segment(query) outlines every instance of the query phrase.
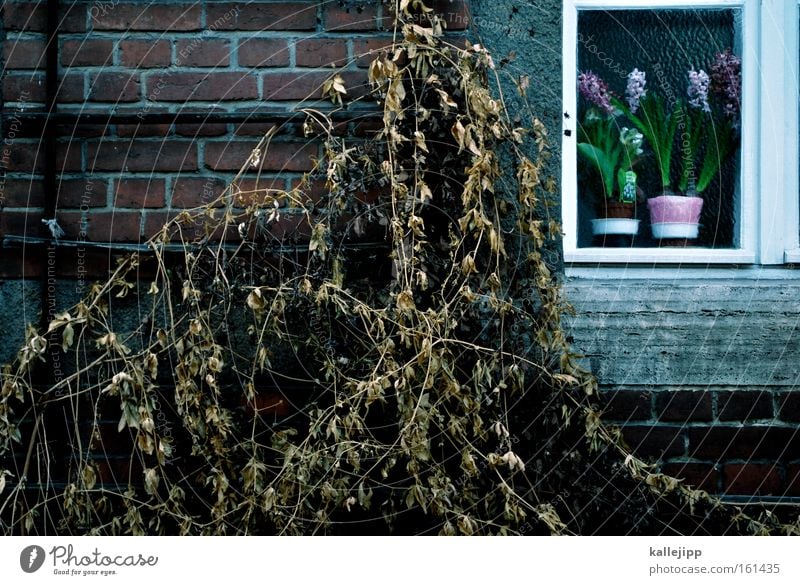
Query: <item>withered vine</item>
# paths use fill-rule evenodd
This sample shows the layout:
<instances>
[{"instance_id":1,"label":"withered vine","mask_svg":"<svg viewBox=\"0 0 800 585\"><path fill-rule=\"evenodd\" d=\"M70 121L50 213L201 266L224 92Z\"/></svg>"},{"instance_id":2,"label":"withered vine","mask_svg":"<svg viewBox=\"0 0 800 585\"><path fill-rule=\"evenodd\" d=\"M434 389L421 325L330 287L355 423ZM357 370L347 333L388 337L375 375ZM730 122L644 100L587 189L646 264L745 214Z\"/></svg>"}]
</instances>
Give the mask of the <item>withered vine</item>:
<instances>
[{"instance_id":1,"label":"withered vine","mask_svg":"<svg viewBox=\"0 0 800 585\"><path fill-rule=\"evenodd\" d=\"M305 130L324 142L324 156L303 184L292 190L242 191L244 173L259 168L274 136L270 131L220 199L174 218L151 242L153 261L134 255L121 260L109 279L51 323L47 332L31 330L15 362L3 371L0 410L0 524L4 533L190 534L440 533L445 534L798 532L767 510L748 515L653 469L628 451L618 430L602 423L595 396L596 382L577 365L559 321L565 309L553 263L559 232L555 183L544 175L549 150L544 125L534 117L517 123L505 109L493 57L480 45L451 46L442 39L442 22L419 0L398 0L394 47L371 63L369 79L382 113L379 131L367 141L344 137L324 114L308 109ZM41 386L41 365L53 342L59 344L71 372L57 383ZM119 331L114 308L134 299L145 317ZM277 418L268 406L277 387L296 412ZM334 76L324 88L339 103L349 98L342 79ZM311 198L313 180L325 180L324 195ZM185 244L180 255L169 250L175 240Z\"/></svg>"}]
</instances>

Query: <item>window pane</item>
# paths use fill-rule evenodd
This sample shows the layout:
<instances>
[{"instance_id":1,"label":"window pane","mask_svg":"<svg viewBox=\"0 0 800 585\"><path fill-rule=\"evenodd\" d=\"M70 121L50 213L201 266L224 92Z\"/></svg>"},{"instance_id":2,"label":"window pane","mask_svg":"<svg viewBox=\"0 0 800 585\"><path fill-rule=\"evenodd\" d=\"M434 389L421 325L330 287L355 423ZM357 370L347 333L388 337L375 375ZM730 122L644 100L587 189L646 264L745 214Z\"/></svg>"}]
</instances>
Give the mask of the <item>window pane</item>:
<instances>
[{"instance_id":1,"label":"window pane","mask_svg":"<svg viewBox=\"0 0 800 585\"><path fill-rule=\"evenodd\" d=\"M739 162L741 94L740 55L741 10L728 9L579 11L578 27L578 187L578 246L621 246L652 247L682 245L722 248L739 248ZM593 220L602 219L608 210L635 197L634 213L639 222L637 236L593 236ZM692 227L691 211L677 211L672 205L688 203L685 199L647 202L662 194L681 194L697 192L703 201L698 226ZM641 75L629 76L634 69L643 74L645 94L641 94Z\"/></svg>"}]
</instances>

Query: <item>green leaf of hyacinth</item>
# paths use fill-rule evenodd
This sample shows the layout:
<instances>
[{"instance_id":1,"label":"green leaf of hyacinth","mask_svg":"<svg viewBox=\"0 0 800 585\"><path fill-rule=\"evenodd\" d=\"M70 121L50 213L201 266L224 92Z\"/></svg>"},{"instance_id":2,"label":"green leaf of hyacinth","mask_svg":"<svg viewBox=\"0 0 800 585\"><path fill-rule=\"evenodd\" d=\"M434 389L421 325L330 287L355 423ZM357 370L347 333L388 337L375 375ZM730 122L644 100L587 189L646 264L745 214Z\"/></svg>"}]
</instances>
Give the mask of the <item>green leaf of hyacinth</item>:
<instances>
[{"instance_id":1,"label":"green leaf of hyacinth","mask_svg":"<svg viewBox=\"0 0 800 585\"><path fill-rule=\"evenodd\" d=\"M610 198L613 192L614 170L616 165L603 150L591 144L585 143L578 143L577 148L578 152L585 160L594 165L600 174L603 185L604 192L603 194L605 198Z\"/></svg>"}]
</instances>

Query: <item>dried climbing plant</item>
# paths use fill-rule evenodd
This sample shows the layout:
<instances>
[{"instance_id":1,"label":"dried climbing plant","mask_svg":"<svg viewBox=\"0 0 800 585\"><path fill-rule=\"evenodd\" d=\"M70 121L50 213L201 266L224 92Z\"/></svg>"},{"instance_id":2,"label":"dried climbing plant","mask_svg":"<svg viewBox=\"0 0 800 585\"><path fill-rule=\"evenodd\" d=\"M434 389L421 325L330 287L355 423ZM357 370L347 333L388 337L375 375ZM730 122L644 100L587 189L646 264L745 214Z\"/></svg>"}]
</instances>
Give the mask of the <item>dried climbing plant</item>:
<instances>
[{"instance_id":1,"label":"dried climbing plant","mask_svg":"<svg viewBox=\"0 0 800 585\"><path fill-rule=\"evenodd\" d=\"M544 125L537 119L513 122L501 97L498 68L481 45L451 46L442 39L442 22L419 0L398 0L394 46L371 64L368 77L382 112L380 128L370 140L344 139L325 115L308 109L304 130L324 143L324 156L302 184L293 190L241 190L246 171L259 169L275 132L269 132L220 199L171 220L151 242L152 259L134 255L121 260L109 279L51 323L48 332L29 330L25 346L3 373L0 416L0 522L4 533L191 534L441 533L446 534L591 533L797 533L797 527L767 510L748 515L653 469L630 453L617 429L603 424L595 402L596 381L577 366L559 321L566 308L554 270L559 235L555 183L544 175L549 150ZM36 383L38 368L56 339L72 372L47 388ZM296 412L279 419L269 413L270 388L280 388ZM124 332L114 327L120 307L134 304L142 317ZM323 89L338 104L350 97L340 77L334 76ZM54 433L66 423L68 443L60 450ZM324 195L311 198L314 180L325 180ZM126 439L131 443L126 458L116 456ZM175 240L184 244L179 255L170 251ZM63 479L49 472L61 465Z\"/></svg>"}]
</instances>

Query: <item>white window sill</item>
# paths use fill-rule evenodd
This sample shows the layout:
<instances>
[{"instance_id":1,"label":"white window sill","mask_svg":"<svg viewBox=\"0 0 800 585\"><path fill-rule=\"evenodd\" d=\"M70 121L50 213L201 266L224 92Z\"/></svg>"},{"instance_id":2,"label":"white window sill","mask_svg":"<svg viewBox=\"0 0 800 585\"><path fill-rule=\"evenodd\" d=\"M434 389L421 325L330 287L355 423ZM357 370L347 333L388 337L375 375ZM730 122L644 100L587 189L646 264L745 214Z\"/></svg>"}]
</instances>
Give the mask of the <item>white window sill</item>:
<instances>
[{"instance_id":1,"label":"white window sill","mask_svg":"<svg viewBox=\"0 0 800 585\"><path fill-rule=\"evenodd\" d=\"M755 254L749 251L732 249L728 250L697 248L605 248L589 247L569 251L565 251L565 263L580 263L651 264L656 263L663 264L751 264L755 263ZM800 258L800 249L797 256Z\"/></svg>"},{"instance_id":2,"label":"white window sill","mask_svg":"<svg viewBox=\"0 0 800 585\"><path fill-rule=\"evenodd\" d=\"M658 280L669 280L681 282L718 280L755 281L800 280L800 270L784 267L767 266L725 267L714 266L705 268L697 267L680 268L665 266L642 267L569 265L565 266L565 275L569 280L590 282L600 280L637 280L641 281Z\"/></svg>"},{"instance_id":3,"label":"white window sill","mask_svg":"<svg viewBox=\"0 0 800 585\"><path fill-rule=\"evenodd\" d=\"M795 249L793 250L787 250L784 254L784 259L786 263L800 263L800 249Z\"/></svg>"}]
</instances>

